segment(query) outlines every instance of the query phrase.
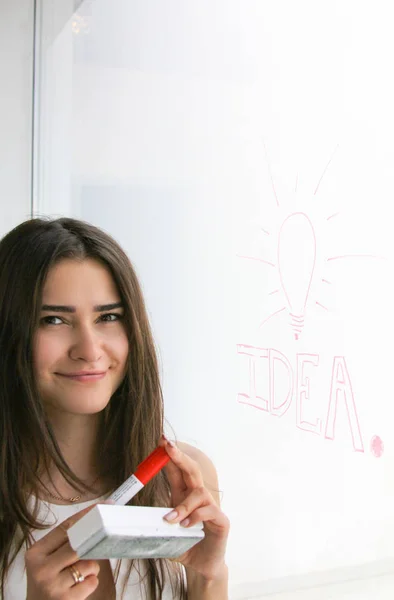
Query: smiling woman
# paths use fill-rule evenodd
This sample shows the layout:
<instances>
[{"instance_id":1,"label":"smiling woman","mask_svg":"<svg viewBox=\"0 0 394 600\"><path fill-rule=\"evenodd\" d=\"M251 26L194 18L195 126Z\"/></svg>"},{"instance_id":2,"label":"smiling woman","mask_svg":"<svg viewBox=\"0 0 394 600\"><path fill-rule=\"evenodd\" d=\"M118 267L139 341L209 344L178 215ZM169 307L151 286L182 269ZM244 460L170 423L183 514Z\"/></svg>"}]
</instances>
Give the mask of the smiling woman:
<instances>
[{"instance_id":1,"label":"smiling woman","mask_svg":"<svg viewBox=\"0 0 394 600\"><path fill-rule=\"evenodd\" d=\"M40 394L54 423L59 410L62 414L62 429L64 433L63 413L79 415L97 413L104 409L124 379L129 348L127 333L123 319L124 313L118 291L109 269L95 260L89 259L79 262L69 259L63 259L49 271L43 290L43 304L38 328L35 335L33 353ZM99 292L102 300L95 298ZM116 309L117 312L105 312Z\"/></svg>"},{"instance_id":2,"label":"smiling woman","mask_svg":"<svg viewBox=\"0 0 394 600\"><path fill-rule=\"evenodd\" d=\"M177 599L222 600L227 598L227 569L224 559L229 523L219 508L216 471L208 458L192 447L170 442L163 437L163 404L155 350L141 289L129 259L112 237L92 225L70 218L34 219L24 222L6 235L0 243L0 376L2 384L0 400L0 430L2 434L0 453L0 553L1 597L5 599L54 600L65 598L107 600L119 597L138 599ZM173 507L166 518L185 527L204 521L205 539L174 561L148 559L143 561L80 560L68 543L67 528L82 516L93 503L105 500L158 444L164 446L171 460L162 472L132 499L132 504Z\"/></svg>"}]
</instances>

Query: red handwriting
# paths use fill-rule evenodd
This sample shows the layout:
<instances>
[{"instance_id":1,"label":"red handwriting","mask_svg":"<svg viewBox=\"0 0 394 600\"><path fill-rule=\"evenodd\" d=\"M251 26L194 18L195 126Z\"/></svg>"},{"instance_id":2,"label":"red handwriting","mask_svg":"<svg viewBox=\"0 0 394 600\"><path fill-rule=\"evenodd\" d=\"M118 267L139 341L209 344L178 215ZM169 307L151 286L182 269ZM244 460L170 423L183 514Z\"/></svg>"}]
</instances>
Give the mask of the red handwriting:
<instances>
[{"instance_id":1,"label":"red handwriting","mask_svg":"<svg viewBox=\"0 0 394 600\"><path fill-rule=\"evenodd\" d=\"M346 409L354 450L358 452L364 452L364 448L351 381L344 356L334 356L332 365L331 380L327 413L324 418L320 415L310 416L310 402L308 402L309 417L306 416L305 403L310 400L310 375L319 364L319 354L297 353L295 373L287 357L278 350L271 348L261 348L248 345L238 344L237 349L238 354L245 357L245 366L248 370L248 377L249 389L238 393L238 402L252 406L257 409L267 412L276 417L282 417L288 410L295 395L296 405L296 426L301 429L319 435L324 435L325 439L333 440L335 436L336 420L339 401L344 402ZM280 403L276 391L276 370L280 363L287 372L288 387L285 398ZM258 387L256 373L257 369L265 374L268 379L269 388L268 397L264 398Z\"/></svg>"}]
</instances>

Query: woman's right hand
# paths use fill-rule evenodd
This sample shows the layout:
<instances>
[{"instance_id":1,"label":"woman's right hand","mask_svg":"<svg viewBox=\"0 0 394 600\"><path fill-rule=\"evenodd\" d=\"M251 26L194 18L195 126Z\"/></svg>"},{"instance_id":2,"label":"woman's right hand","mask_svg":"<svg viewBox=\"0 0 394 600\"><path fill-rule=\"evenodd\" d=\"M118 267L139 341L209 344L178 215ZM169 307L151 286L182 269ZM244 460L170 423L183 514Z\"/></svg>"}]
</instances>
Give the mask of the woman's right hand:
<instances>
[{"instance_id":1,"label":"woman's right hand","mask_svg":"<svg viewBox=\"0 0 394 600\"><path fill-rule=\"evenodd\" d=\"M25 554L27 582L27 593L26 600L84 600L92 594L98 585L99 563L94 560L80 560L76 552L70 547L67 531L71 526L92 509L94 505L86 508L64 521L28 549ZM84 577L84 581L75 583L71 567Z\"/></svg>"}]
</instances>

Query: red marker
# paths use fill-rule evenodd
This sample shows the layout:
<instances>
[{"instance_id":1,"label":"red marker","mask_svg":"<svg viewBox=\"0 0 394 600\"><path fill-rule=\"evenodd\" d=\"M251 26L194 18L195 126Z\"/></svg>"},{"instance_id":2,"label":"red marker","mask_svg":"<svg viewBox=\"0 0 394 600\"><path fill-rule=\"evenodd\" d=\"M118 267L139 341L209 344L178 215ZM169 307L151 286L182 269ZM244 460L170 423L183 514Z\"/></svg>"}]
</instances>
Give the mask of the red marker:
<instances>
[{"instance_id":1,"label":"red marker","mask_svg":"<svg viewBox=\"0 0 394 600\"><path fill-rule=\"evenodd\" d=\"M157 447L137 468L136 472L132 475L116 490L115 490L107 500L107 502L116 504L117 505L124 505L132 498L169 462L170 458L169 456L163 447Z\"/></svg>"}]
</instances>

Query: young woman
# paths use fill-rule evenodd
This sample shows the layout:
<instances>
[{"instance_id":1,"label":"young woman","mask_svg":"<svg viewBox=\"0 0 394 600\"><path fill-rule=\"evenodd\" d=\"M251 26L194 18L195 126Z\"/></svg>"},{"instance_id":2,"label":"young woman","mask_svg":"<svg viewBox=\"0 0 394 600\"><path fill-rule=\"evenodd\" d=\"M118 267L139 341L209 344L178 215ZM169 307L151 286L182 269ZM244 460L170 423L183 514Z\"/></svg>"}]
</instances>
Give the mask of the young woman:
<instances>
[{"instance_id":1,"label":"young woman","mask_svg":"<svg viewBox=\"0 0 394 600\"><path fill-rule=\"evenodd\" d=\"M163 404L154 345L140 287L127 255L109 235L87 223L70 218L29 220L14 228L0 241L0 569L1 597L6 600L108 600L119 598L134 600L182 599L197 600L225 600L228 596L225 551L230 523L219 507L217 474L211 460L192 446L170 442L163 436ZM167 466L132 499L131 504L171 507L167 519L187 527L198 521L204 521L205 539L175 560L80 560L68 543L67 529L96 503L105 500L158 444L164 445L171 459Z\"/></svg>"}]
</instances>

